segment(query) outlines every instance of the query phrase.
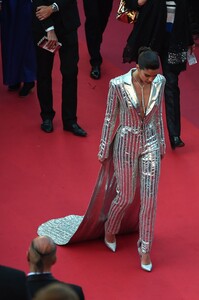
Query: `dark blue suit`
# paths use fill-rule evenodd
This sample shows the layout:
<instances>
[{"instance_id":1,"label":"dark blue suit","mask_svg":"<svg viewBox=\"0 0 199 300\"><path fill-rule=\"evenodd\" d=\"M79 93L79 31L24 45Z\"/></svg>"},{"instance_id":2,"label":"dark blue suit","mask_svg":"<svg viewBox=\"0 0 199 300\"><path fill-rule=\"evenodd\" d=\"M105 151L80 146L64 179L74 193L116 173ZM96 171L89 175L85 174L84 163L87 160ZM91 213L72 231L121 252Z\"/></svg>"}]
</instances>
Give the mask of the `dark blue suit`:
<instances>
[{"instance_id":1,"label":"dark blue suit","mask_svg":"<svg viewBox=\"0 0 199 300\"><path fill-rule=\"evenodd\" d=\"M2 4L1 21L1 33L2 55L3 77L3 83L6 85L14 85L21 82L33 82L36 78L36 68L35 49L33 41L32 32L32 25L31 21L32 11L32 5L31 0L3 0Z\"/></svg>"}]
</instances>

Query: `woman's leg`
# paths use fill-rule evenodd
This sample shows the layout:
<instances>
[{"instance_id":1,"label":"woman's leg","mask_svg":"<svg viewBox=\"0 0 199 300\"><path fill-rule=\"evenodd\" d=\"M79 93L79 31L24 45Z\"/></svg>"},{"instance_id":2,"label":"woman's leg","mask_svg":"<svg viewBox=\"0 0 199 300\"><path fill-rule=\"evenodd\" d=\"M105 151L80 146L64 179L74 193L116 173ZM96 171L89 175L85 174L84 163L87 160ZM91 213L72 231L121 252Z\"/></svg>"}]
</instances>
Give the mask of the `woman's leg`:
<instances>
[{"instance_id":1,"label":"woman's leg","mask_svg":"<svg viewBox=\"0 0 199 300\"><path fill-rule=\"evenodd\" d=\"M118 233L120 228L121 222L126 211L128 207L132 202L134 197L136 185L136 181L138 170L138 162L136 153L132 153L132 144L129 144L127 149L127 143L124 142L124 139L119 139L115 148L113 156L114 167L117 185L116 192L116 196L112 203L108 214L108 218L105 224L105 228L106 236L112 236Z\"/></svg>"},{"instance_id":2,"label":"woman's leg","mask_svg":"<svg viewBox=\"0 0 199 300\"><path fill-rule=\"evenodd\" d=\"M157 196L159 179L160 171L160 153L159 149L154 151L146 154L140 157L139 165L140 171L140 185L141 189L140 193L141 199L141 204L139 222L139 236L138 247L141 251L141 253L149 253L151 249L154 233L154 226L156 214Z\"/></svg>"}]
</instances>

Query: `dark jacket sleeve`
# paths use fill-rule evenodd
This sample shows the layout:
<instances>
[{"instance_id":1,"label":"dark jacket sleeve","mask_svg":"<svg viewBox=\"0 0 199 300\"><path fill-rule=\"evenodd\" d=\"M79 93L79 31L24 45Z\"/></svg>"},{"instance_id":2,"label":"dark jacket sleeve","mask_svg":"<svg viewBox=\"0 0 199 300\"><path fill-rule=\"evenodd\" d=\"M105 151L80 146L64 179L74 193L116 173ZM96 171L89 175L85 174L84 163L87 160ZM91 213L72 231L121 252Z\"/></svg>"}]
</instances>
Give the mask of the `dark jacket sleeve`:
<instances>
[{"instance_id":1,"label":"dark jacket sleeve","mask_svg":"<svg viewBox=\"0 0 199 300\"><path fill-rule=\"evenodd\" d=\"M26 275L23 271L12 268L5 266L0 266L0 282L1 300L14 299L26 300L30 300L31 299L29 293L26 282Z\"/></svg>"},{"instance_id":2,"label":"dark jacket sleeve","mask_svg":"<svg viewBox=\"0 0 199 300\"><path fill-rule=\"evenodd\" d=\"M139 8L138 4L138 0L125 0L125 6L129 9L134 10L138 10Z\"/></svg>"},{"instance_id":3,"label":"dark jacket sleeve","mask_svg":"<svg viewBox=\"0 0 199 300\"><path fill-rule=\"evenodd\" d=\"M60 23L62 27L63 24L63 29L65 33L71 32L77 29L80 25L80 21L78 9L77 2L76 0L33 0L32 4L33 6L33 31L37 33L37 39L38 37L38 33L40 33L40 38L45 34L45 30L50 27L54 25L55 31L60 29ZM46 19L42 21L39 21L36 16L36 11L39 6L48 6L55 2L58 6L59 7L59 11L55 13L53 13Z\"/></svg>"},{"instance_id":4,"label":"dark jacket sleeve","mask_svg":"<svg viewBox=\"0 0 199 300\"><path fill-rule=\"evenodd\" d=\"M53 3L55 1L52 1L52 3L49 2L51 1L41 0L34 0L32 1L33 9L33 20L36 19L36 15L37 7L42 6L48 6ZM45 30L50 27L55 25L54 24L53 19L50 17L42 21L39 21L43 28Z\"/></svg>"},{"instance_id":5,"label":"dark jacket sleeve","mask_svg":"<svg viewBox=\"0 0 199 300\"><path fill-rule=\"evenodd\" d=\"M67 10L65 9L70 8L71 5L73 5L74 0L33 0L32 2L33 8L33 10L34 18L36 13L37 7L42 6L48 6L54 3L56 3L57 4L59 8L59 12L62 12L62 10ZM50 17L42 21L40 21L43 28L45 30L50 27L55 25L53 20L52 15Z\"/></svg>"}]
</instances>

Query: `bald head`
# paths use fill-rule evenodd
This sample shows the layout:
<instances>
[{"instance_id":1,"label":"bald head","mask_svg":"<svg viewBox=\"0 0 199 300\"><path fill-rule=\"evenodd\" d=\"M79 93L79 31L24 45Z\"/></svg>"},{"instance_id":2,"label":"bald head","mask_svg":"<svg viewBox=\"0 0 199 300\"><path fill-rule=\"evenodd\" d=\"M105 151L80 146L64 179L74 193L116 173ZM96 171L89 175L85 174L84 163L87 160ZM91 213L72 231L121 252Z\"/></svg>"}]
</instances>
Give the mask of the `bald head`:
<instances>
[{"instance_id":1,"label":"bald head","mask_svg":"<svg viewBox=\"0 0 199 300\"><path fill-rule=\"evenodd\" d=\"M31 271L36 272L49 272L52 266L56 261L56 246L54 242L50 237L44 236L40 236L33 239L29 248L28 255L28 259Z\"/></svg>"},{"instance_id":2,"label":"bald head","mask_svg":"<svg viewBox=\"0 0 199 300\"><path fill-rule=\"evenodd\" d=\"M56 246L54 242L50 237L44 236L39 236L32 240L31 247L40 254L45 255L47 255L53 252L56 252Z\"/></svg>"}]
</instances>

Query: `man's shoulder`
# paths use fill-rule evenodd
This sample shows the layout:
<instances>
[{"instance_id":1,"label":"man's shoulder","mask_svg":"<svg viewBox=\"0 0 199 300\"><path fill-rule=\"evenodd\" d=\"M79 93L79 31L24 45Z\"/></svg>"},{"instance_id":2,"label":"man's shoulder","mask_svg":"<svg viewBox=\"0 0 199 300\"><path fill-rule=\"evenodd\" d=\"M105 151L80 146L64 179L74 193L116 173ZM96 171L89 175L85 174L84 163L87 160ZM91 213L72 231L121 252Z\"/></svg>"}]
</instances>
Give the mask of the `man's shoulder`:
<instances>
[{"instance_id":1,"label":"man's shoulder","mask_svg":"<svg viewBox=\"0 0 199 300\"><path fill-rule=\"evenodd\" d=\"M116 86L125 83L131 84L132 70L131 68L127 73L121 75L114 78L110 80L110 84L112 84Z\"/></svg>"},{"instance_id":2,"label":"man's shoulder","mask_svg":"<svg viewBox=\"0 0 199 300\"><path fill-rule=\"evenodd\" d=\"M26 276L25 272L21 270L6 266L0 265L0 274L1 278L3 276L5 277L10 276L14 276L21 277L25 278Z\"/></svg>"},{"instance_id":3,"label":"man's shoulder","mask_svg":"<svg viewBox=\"0 0 199 300\"><path fill-rule=\"evenodd\" d=\"M26 273L21 270L5 266L0 266L0 282L1 300L14 299L27 300L28 298L28 292L26 286Z\"/></svg>"},{"instance_id":4,"label":"man's shoulder","mask_svg":"<svg viewBox=\"0 0 199 300\"><path fill-rule=\"evenodd\" d=\"M155 77L156 82L165 83L166 79L165 78L162 74L157 74L156 79Z\"/></svg>"}]
</instances>

